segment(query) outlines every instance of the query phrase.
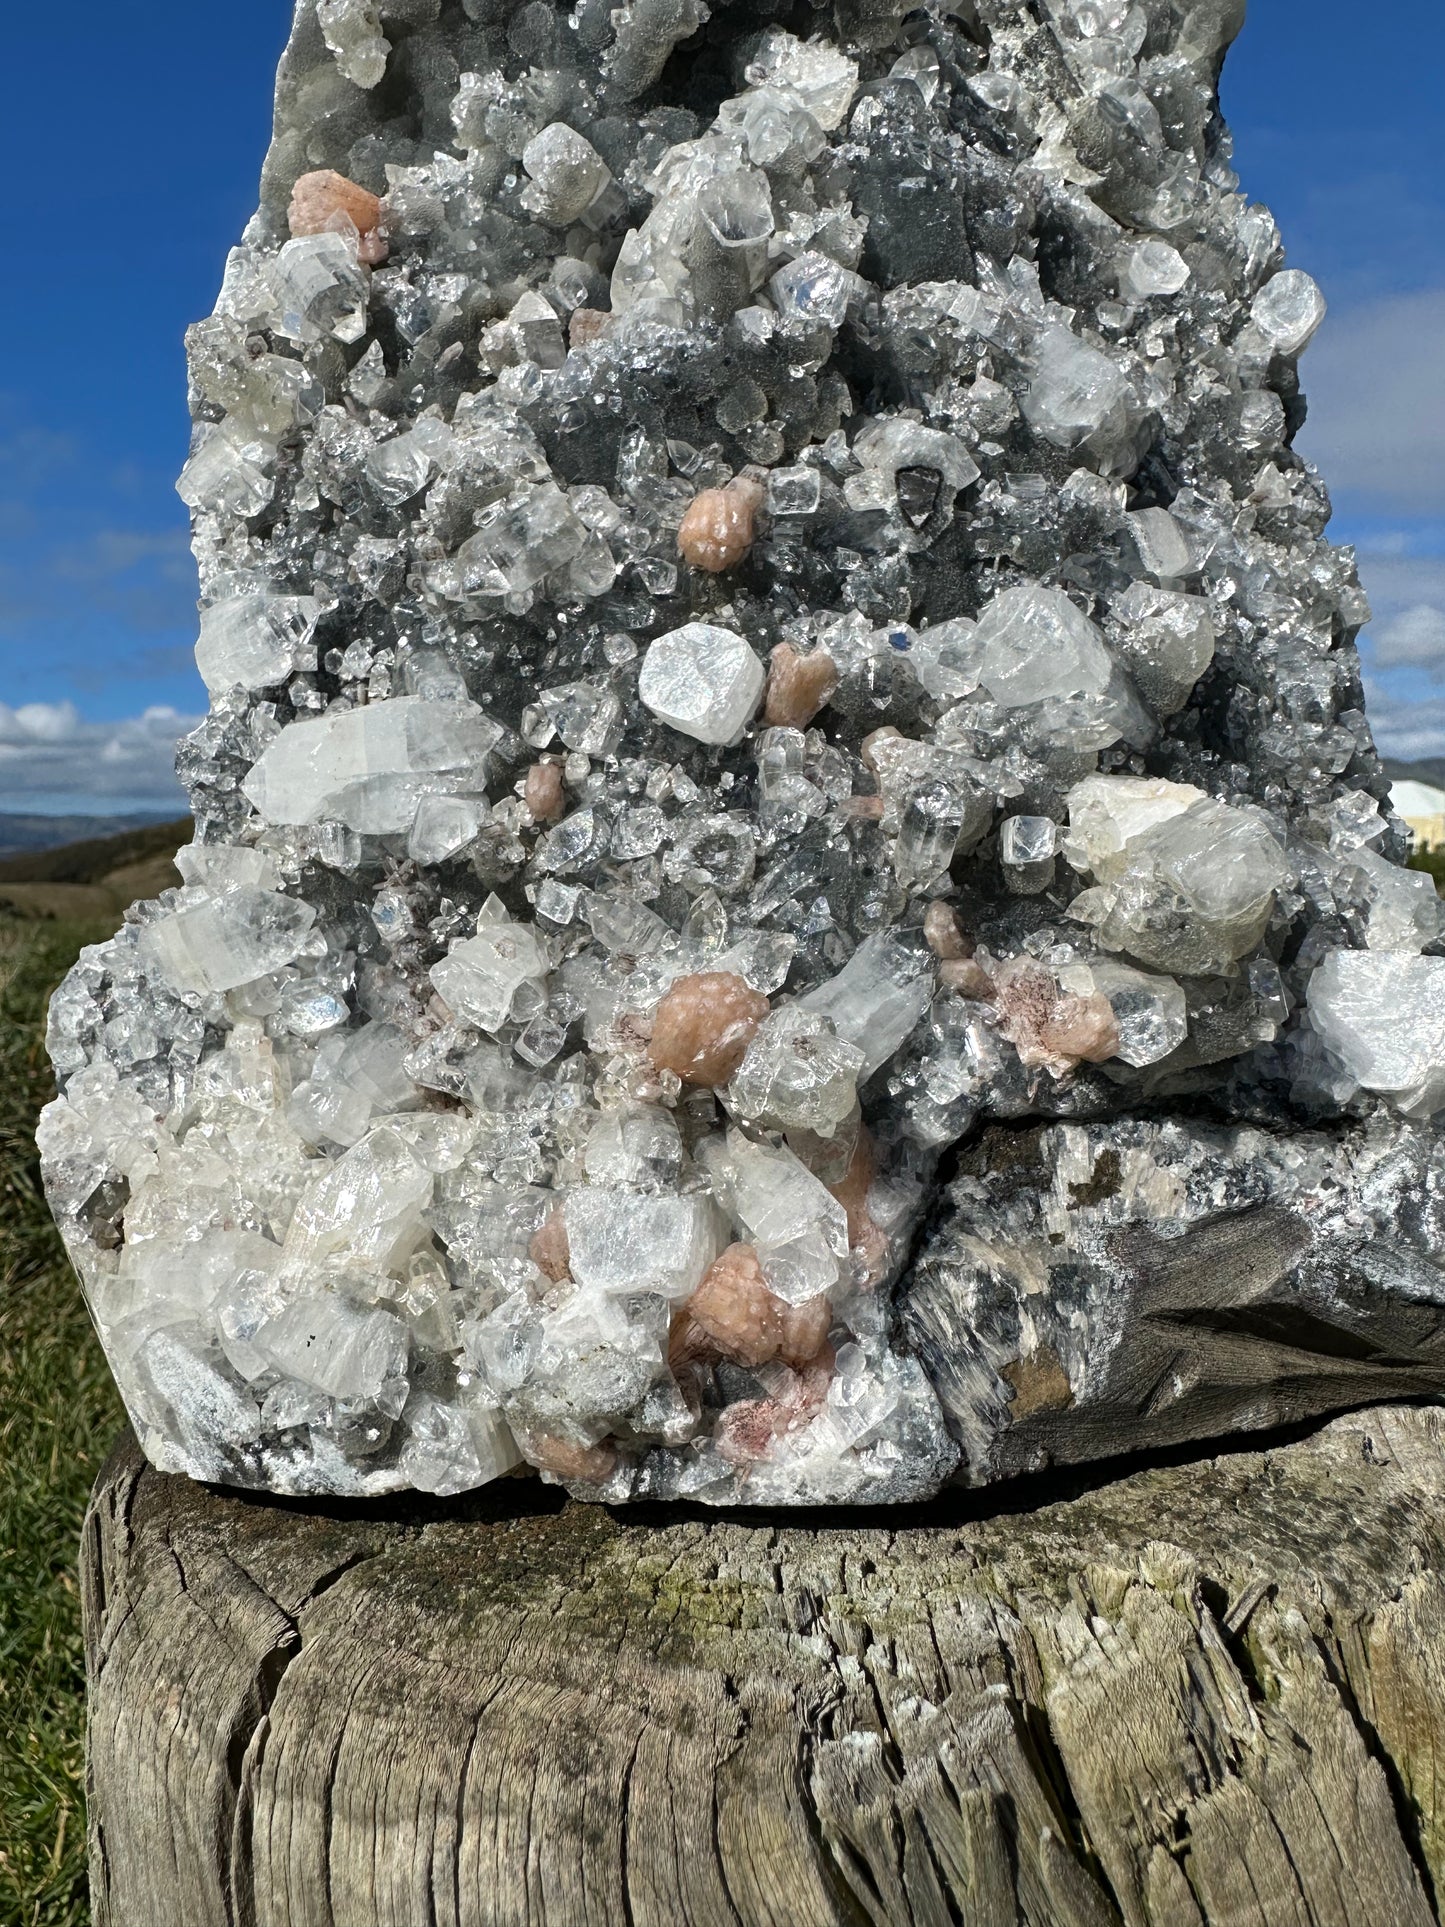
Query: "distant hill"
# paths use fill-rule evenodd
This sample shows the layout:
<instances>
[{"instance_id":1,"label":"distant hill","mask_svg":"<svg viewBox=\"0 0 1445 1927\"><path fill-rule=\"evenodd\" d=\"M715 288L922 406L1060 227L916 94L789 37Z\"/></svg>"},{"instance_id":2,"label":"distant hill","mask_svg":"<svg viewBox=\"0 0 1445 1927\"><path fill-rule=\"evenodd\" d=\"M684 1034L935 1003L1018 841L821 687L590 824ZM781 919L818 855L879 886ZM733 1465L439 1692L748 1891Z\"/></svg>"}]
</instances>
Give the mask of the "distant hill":
<instances>
[{"instance_id":1,"label":"distant hill","mask_svg":"<svg viewBox=\"0 0 1445 1927\"><path fill-rule=\"evenodd\" d=\"M53 850L82 841L92 841L129 831L146 828L171 821L159 812L136 812L116 816L27 814L0 812L0 859L19 854Z\"/></svg>"},{"instance_id":2,"label":"distant hill","mask_svg":"<svg viewBox=\"0 0 1445 1927\"><path fill-rule=\"evenodd\" d=\"M147 819L139 825L99 837L88 837L56 847L0 856L0 911L23 917L117 921L131 902L152 896L181 882L173 862L175 851L191 840L193 826L189 817L163 822ZM86 827L94 826L96 818L78 819ZM55 822L67 819L20 819Z\"/></svg>"},{"instance_id":3,"label":"distant hill","mask_svg":"<svg viewBox=\"0 0 1445 1927\"><path fill-rule=\"evenodd\" d=\"M1445 757L1408 761L1392 759L1382 759L1382 765L1390 781L1411 780L1436 788L1445 789Z\"/></svg>"}]
</instances>

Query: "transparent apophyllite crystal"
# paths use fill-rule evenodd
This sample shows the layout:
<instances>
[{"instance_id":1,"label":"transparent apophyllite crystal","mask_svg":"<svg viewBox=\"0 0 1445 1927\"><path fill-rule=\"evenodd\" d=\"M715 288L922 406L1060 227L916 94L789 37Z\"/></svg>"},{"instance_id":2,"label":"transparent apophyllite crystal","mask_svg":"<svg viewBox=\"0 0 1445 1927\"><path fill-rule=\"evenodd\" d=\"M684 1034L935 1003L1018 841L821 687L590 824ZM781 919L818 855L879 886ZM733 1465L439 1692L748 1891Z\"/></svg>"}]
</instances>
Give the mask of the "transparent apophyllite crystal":
<instances>
[{"instance_id":1,"label":"transparent apophyllite crystal","mask_svg":"<svg viewBox=\"0 0 1445 1927\"><path fill-rule=\"evenodd\" d=\"M1137 459L1139 437L1148 416L1130 382L1116 362L1062 326L1046 328L1033 351L1033 377L1021 403L1025 417L1045 440L1068 452L1088 453L1103 473L1128 473Z\"/></svg>"},{"instance_id":2,"label":"transparent apophyllite crystal","mask_svg":"<svg viewBox=\"0 0 1445 1927\"><path fill-rule=\"evenodd\" d=\"M835 45L817 37L804 41L785 31L770 28L761 38L746 69L746 78L753 87L765 87L792 97L826 133L841 127L856 93L859 79L859 64Z\"/></svg>"},{"instance_id":3,"label":"transparent apophyllite crystal","mask_svg":"<svg viewBox=\"0 0 1445 1927\"><path fill-rule=\"evenodd\" d=\"M821 477L816 469L807 467L773 469L768 481L768 507L773 517L808 516L817 511L822 493Z\"/></svg>"},{"instance_id":4,"label":"transparent apophyllite crystal","mask_svg":"<svg viewBox=\"0 0 1445 1927\"><path fill-rule=\"evenodd\" d=\"M289 724L267 747L245 781L245 794L268 823L311 824L333 819L363 833L379 835L405 834L425 796L485 791L486 758L502 736L499 727L476 705L466 700L434 701L408 695Z\"/></svg>"},{"instance_id":5,"label":"transparent apophyllite crystal","mask_svg":"<svg viewBox=\"0 0 1445 1927\"><path fill-rule=\"evenodd\" d=\"M1308 1011L1314 1031L1357 1086L1384 1095L1409 1116L1432 1116L1445 1105L1445 959L1394 953L1379 954L1333 950L1310 977Z\"/></svg>"},{"instance_id":6,"label":"transparent apophyllite crystal","mask_svg":"<svg viewBox=\"0 0 1445 1927\"><path fill-rule=\"evenodd\" d=\"M1215 656L1216 635L1206 600L1138 581L1112 603L1111 613L1122 626L1118 633L1118 650L1146 702L1161 716L1173 715L1181 708Z\"/></svg>"},{"instance_id":7,"label":"transparent apophyllite crystal","mask_svg":"<svg viewBox=\"0 0 1445 1927\"><path fill-rule=\"evenodd\" d=\"M377 0L317 0L317 15L327 46L335 57L337 66L346 79L363 88L373 88L384 78L390 46L383 33Z\"/></svg>"},{"instance_id":8,"label":"transparent apophyllite crystal","mask_svg":"<svg viewBox=\"0 0 1445 1927\"><path fill-rule=\"evenodd\" d=\"M645 1196L631 1190L598 1185L573 1189L566 1198L564 1211L571 1276L585 1289L609 1295L654 1291L673 1301L684 1299L695 1289L725 1240L712 1200L705 1196Z\"/></svg>"},{"instance_id":9,"label":"transparent apophyllite crystal","mask_svg":"<svg viewBox=\"0 0 1445 1927\"><path fill-rule=\"evenodd\" d=\"M837 1287L849 1251L845 1208L787 1146L753 1143L734 1133L720 1157L719 1179L738 1222L757 1252L769 1289L787 1304L801 1304Z\"/></svg>"},{"instance_id":10,"label":"transparent apophyllite crystal","mask_svg":"<svg viewBox=\"0 0 1445 1927\"><path fill-rule=\"evenodd\" d=\"M326 1037L316 1052L310 1077L297 1086L287 1106L287 1119L307 1143L356 1144L374 1117L397 1114L416 1107L422 1096L405 1065L412 1049L411 1040L397 1026L379 1020L356 1031Z\"/></svg>"},{"instance_id":11,"label":"transparent apophyllite crystal","mask_svg":"<svg viewBox=\"0 0 1445 1927\"><path fill-rule=\"evenodd\" d=\"M543 691L539 700L556 733L567 748L595 756L607 756L614 752L624 731L620 698L616 691L604 683L576 682Z\"/></svg>"},{"instance_id":12,"label":"transparent apophyllite crystal","mask_svg":"<svg viewBox=\"0 0 1445 1927\"><path fill-rule=\"evenodd\" d=\"M430 971L432 983L451 1009L463 1020L494 1032L509 1020L521 999L534 1009L551 964L546 944L534 928L511 920L494 897L484 908L476 936L459 941Z\"/></svg>"},{"instance_id":13,"label":"transparent apophyllite crystal","mask_svg":"<svg viewBox=\"0 0 1445 1927\"><path fill-rule=\"evenodd\" d=\"M523 205L552 226L565 227L582 218L611 182L611 172L589 140L560 120L545 127L527 143L521 158L531 184L522 194Z\"/></svg>"},{"instance_id":14,"label":"transparent apophyllite crystal","mask_svg":"<svg viewBox=\"0 0 1445 1927\"><path fill-rule=\"evenodd\" d=\"M675 1183L681 1173L684 1157L681 1135L673 1114L661 1105L638 1105L604 1113L590 1132L585 1155L585 1169L591 1185L621 1185L660 1190Z\"/></svg>"},{"instance_id":15,"label":"transparent apophyllite crystal","mask_svg":"<svg viewBox=\"0 0 1445 1927\"><path fill-rule=\"evenodd\" d=\"M1417 953L1438 940L1445 931L1445 909L1432 876L1422 871L1404 870L1365 847L1359 847L1342 860L1336 896L1364 908L1365 941L1369 950Z\"/></svg>"},{"instance_id":16,"label":"transparent apophyllite crystal","mask_svg":"<svg viewBox=\"0 0 1445 1927\"><path fill-rule=\"evenodd\" d=\"M640 671L638 690L642 703L665 724L704 743L728 745L738 741L756 709L764 688L764 665L743 637L728 629L705 623L692 623L657 638L649 646Z\"/></svg>"},{"instance_id":17,"label":"transparent apophyllite crystal","mask_svg":"<svg viewBox=\"0 0 1445 1927\"><path fill-rule=\"evenodd\" d=\"M1287 269L1272 277L1255 297L1251 310L1252 322L1277 353L1290 356L1300 353L1321 325L1326 313L1326 303L1318 286L1308 274L1300 270Z\"/></svg>"},{"instance_id":18,"label":"transparent apophyllite crystal","mask_svg":"<svg viewBox=\"0 0 1445 1927\"><path fill-rule=\"evenodd\" d=\"M1108 1001L1118 1029L1116 1057L1124 1063L1139 1069L1160 1062L1185 1042L1189 1031L1187 1001L1183 988L1172 978L1139 970L1111 958L1096 958L1085 964L1066 966L1059 972L1062 987L1077 995L1102 994Z\"/></svg>"},{"instance_id":19,"label":"transparent apophyllite crystal","mask_svg":"<svg viewBox=\"0 0 1445 1927\"><path fill-rule=\"evenodd\" d=\"M835 327L842 322L857 278L825 255L809 252L799 256L771 278L769 288L779 313L785 318L823 321Z\"/></svg>"},{"instance_id":20,"label":"transparent apophyllite crystal","mask_svg":"<svg viewBox=\"0 0 1445 1927\"><path fill-rule=\"evenodd\" d=\"M1204 798L1205 793L1193 786L1160 779L1116 776L1087 777L1071 789L1067 798L1068 828L1061 847L1075 870L1091 873L1102 883L1124 872L1128 843L1148 830L1179 815Z\"/></svg>"},{"instance_id":21,"label":"transparent apophyllite crystal","mask_svg":"<svg viewBox=\"0 0 1445 1927\"><path fill-rule=\"evenodd\" d=\"M908 523L915 528L952 518L955 497L977 480L980 472L964 443L955 435L905 418L871 422L856 436L852 453L862 467L862 474L849 478L844 487L845 500L859 510L901 508ZM921 484L916 499L903 489L901 479L906 476Z\"/></svg>"},{"instance_id":22,"label":"transparent apophyllite crystal","mask_svg":"<svg viewBox=\"0 0 1445 1927\"><path fill-rule=\"evenodd\" d=\"M1127 249L1120 278L1121 292L1140 300L1177 293L1189 280L1190 268L1178 250L1166 241L1147 239L1134 244Z\"/></svg>"},{"instance_id":23,"label":"transparent apophyllite crystal","mask_svg":"<svg viewBox=\"0 0 1445 1927\"><path fill-rule=\"evenodd\" d=\"M855 1112L858 1079L865 1060L862 1050L838 1037L829 1018L792 1004L772 1013L759 1027L728 1089L728 1103L738 1116L773 1130L803 1129L828 1138Z\"/></svg>"},{"instance_id":24,"label":"transparent apophyllite crystal","mask_svg":"<svg viewBox=\"0 0 1445 1927\"><path fill-rule=\"evenodd\" d=\"M924 958L882 935L866 938L842 972L799 1000L803 1009L829 1019L838 1037L862 1052L861 1081L891 1058L914 1028L932 998L933 978Z\"/></svg>"},{"instance_id":25,"label":"transparent apophyllite crystal","mask_svg":"<svg viewBox=\"0 0 1445 1927\"><path fill-rule=\"evenodd\" d=\"M1049 887L1054 877L1059 838L1057 825L1052 817L1013 816L1005 819L999 829L999 857L1007 888L1018 895L1034 894Z\"/></svg>"},{"instance_id":26,"label":"transparent apophyllite crystal","mask_svg":"<svg viewBox=\"0 0 1445 1927\"><path fill-rule=\"evenodd\" d=\"M298 953L316 919L315 908L283 894L241 886L216 897L181 907L145 925L140 940L142 951L163 980L174 992L202 994L224 991L249 983L290 962Z\"/></svg>"},{"instance_id":27,"label":"transparent apophyllite crystal","mask_svg":"<svg viewBox=\"0 0 1445 1927\"><path fill-rule=\"evenodd\" d=\"M418 805L407 836L407 855L419 864L432 865L455 857L474 843L489 813L489 806L484 796L428 795Z\"/></svg>"},{"instance_id":28,"label":"transparent apophyllite crystal","mask_svg":"<svg viewBox=\"0 0 1445 1927\"><path fill-rule=\"evenodd\" d=\"M1157 585L1181 581L1194 572L1194 553L1183 529L1169 511L1158 507L1129 511L1124 518L1127 539L1139 572Z\"/></svg>"},{"instance_id":29,"label":"transparent apophyllite crystal","mask_svg":"<svg viewBox=\"0 0 1445 1927\"><path fill-rule=\"evenodd\" d=\"M285 681L293 672L315 668L315 649L311 643L322 608L318 598L259 590L225 597L202 608L195 661L209 689L217 693L236 686L259 691Z\"/></svg>"},{"instance_id":30,"label":"transparent apophyllite crystal","mask_svg":"<svg viewBox=\"0 0 1445 1927\"><path fill-rule=\"evenodd\" d=\"M1258 813L1183 792L1186 787L1122 778L1090 778L1070 795L1071 832L1064 849L1077 867L1092 869L1099 883L1074 900L1072 915L1093 924L1102 942L1166 971L1193 974L1225 970L1259 943L1290 871L1283 851L1265 819Z\"/></svg>"},{"instance_id":31,"label":"transparent apophyllite crystal","mask_svg":"<svg viewBox=\"0 0 1445 1927\"><path fill-rule=\"evenodd\" d=\"M392 1312L363 1308L339 1293L317 1293L293 1302L251 1335L249 1343L276 1372L329 1396L361 1402L377 1400L389 1384L397 1386L403 1398L408 1349L405 1325Z\"/></svg>"},{"instance_id":32,"label":"transparent apophyllite crystal","mask_svg":"<svg viewBox=\"0 0 1445 1927\"><path fill-rule=\"evenodd\" d=\"M1058 827L1052 817L1013 816L1004 820L1000 827L999 838L1000 861L1006 866L1024 868L1051 861L1058 851Z\"/></svg>"},{"instance_id":33,"label":"transparent apophyllite crystal","mask_svg":"<svg viewBox=\"0 0 1445 1927\"><path fill-rule=\"evenodd\" d=\"M504 1475L522 1462L522 1455L499 1410L497 1402L480 1382L459 1387L458 1397L444 1401L425 1391L413 1391L402 1414L408 1435L397 1464L412 1486L444 1497L462 1493Z\"/></svg>"},{"instance_id":34,"label":"transparent apophyllite crystal","mask_svg":"<svg viewBox=\"0 0 1445 1927\"><path fill-rule=\"evenodd\" d=\"M970 618L961 617L927 627L917 632L908 655L909 666L929 695L941 701L955 700L971 695L980 685L983 662L983 646L979 639L979 625Z\"/></svg>"},{"instance_id":35,"label":"transparent apophyllite crystal","mask_svg":"<svg viewBox=\"0 0 1445 1927\"><path fill-rule=\"evenodd\" d=\"M367 455L363 469L368 489L377 502L385 506L397 506L418 494L431 479L450 442L450 430L444 422L425 418L413 428L382 443Z\"/></svg>"},{"instance_id":36,"label":"transparent apophyllite crystal","mask_svg":"<svg viewBox=\"0 0 1445 1927\"><path fill-rule=\"evenodd\" d=\"M271 270L271 284L278 314L278 332L302 344L317 344L329 338L339 342L357 342L365 332L370 289L368 272L359 264L354 240L335 232L295 238L284 245Z\"/></svg>"},{"instance_id":37,"label":"transparent apophyllite crystal","mask_svg":"<svg viewBox=\"0 0 1445 1927\"><path fill-rule=\"evenodd\" d=\"M275 449L249 435L245 428L227 424L204 424L198 429L190 457L177 484L177 494L196 512L247 518L257 515L272 501L276 482L271 472Z\"/></svg>"},{"instance_id":38,"label":"transparent apophyllite crystal","mask_svg":"<svg viewBox=\"0 0 1445 1927\"><path fill-rule=\"evenodd\" d=\"M1036 703L1054 697L1103 692L1115 668L1098 628L1065 593L1035 585L1004 591L989 602L980 615L975 640L978 649L980 681L997 702L1012 707Z\"/></svg>"}]
</instances>

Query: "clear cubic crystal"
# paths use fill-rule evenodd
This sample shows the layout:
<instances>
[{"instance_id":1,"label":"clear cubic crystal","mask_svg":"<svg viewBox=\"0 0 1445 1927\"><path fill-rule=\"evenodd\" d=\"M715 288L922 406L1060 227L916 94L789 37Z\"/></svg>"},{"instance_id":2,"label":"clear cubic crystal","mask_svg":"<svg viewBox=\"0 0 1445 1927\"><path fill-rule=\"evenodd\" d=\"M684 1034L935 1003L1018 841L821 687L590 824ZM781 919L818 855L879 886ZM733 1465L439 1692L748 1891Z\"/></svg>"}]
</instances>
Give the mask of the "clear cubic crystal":
<instances>
[{"instance_id":1,"label":"clear cubic crystal","mask_svg":"<svg viewBox=\"0 0 1445 1927\"><path fill-rule=\"evenodd\" d=\"M658 638L648 646L639 678L639 698L654 715L674 729L705 743L727 746L740 740L761 699L766 673L762 662L741 635L708 623L694 622Z\"/></svg>"},{"instance_id":2,"label":"clear cubic crystal","mask_svg":"<svg viewBox=\"0 0 1445 1927\"><path fill-rule=\"evenodd\" d=\"M1100 693L1107 687L1114 668L1100 631L1065 593L1035 585L1001 592L988 603L980 615L976 634L982 684L997 701L1011 707L1082 693Z\"/></svg>"},{"instance_id":3,"label":"clear cubic crystal","mask_svg":"<svg viewBox=\"0 0 1445 1927\"><path fill-rule=\"evenodd\" d=\"M456 1015L486 1031L498 1031L508 1020L524 986L544 984L550 965L546 946L533 928L504 920L485 925L476 936L459 942L430 972L431 982Z\"/></svg>"},{"instance_id":4,"label":"clear cubic crystal","mask_svg":"<svg viewBox=\"0 0 1445 1927\"><path fill-rule=\"evenodd\" d=\"M1286 269L1272 277L1255 297L1251 311L1253 323L1276 352L1288 356L1298 355L1309 342L1325 318L1326 302L1317 284L1307 273L1296 269Z\"/></svg>"},{"instance_id":5,"label":"clear cubic crystal","mask_svg":"<svg viewBox=\"0 0 1445 1927\"><path fill-rule=\"evenodd\" d=\"M865 1061L862 1050L838 1037L829 1018L797 1005L785 1005L762 1022L728 1088L728 1105L737 1115L766 1128L778 1130L802 1129L828 1139L853 1114L857 1100L857 1082Z\"/></svg>"},{"instance_id":6,"label":"clear cubic crystal","mask_svg":"<svg viewBox=\"0 0 1445 1927\"><path fill-rule=\"evenodd\" d=\"M322 608L318 597L261 592L227 597L202 608L196 654L197 666L209 689L219 692L235 686L255 691L276 686L297 670L315 669L314 635Z\"/></svg>"}]
</instances>

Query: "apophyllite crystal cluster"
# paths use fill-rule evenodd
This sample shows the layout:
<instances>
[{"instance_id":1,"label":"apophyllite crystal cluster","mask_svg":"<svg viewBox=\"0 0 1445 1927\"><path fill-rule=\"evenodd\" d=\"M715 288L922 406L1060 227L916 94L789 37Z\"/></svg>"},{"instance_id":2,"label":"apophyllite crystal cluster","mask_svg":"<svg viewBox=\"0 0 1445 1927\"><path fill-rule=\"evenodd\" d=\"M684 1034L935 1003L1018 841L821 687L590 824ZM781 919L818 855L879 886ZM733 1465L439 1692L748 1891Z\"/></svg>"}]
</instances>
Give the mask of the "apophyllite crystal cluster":
<instances>
[{"instance_id":1,"label":"apophyllite crystal cluster","mask_svg":"<svg viewBox=\"0 0 1445 1927\"><path fill-rule=\"evenodd\" d=\"M1326 491L1290 446L1304 412L1295 368L1324 304L1234 175L1215 82L1242 0L529 0L301 0L260 207L189 345L195 437L179 490L193 514L209 716L180 752L198 827L173 889L84 956L53 1002L50 1038L62 1092L40 1127L48 1189L144 1448L161 1467L278 1492L463 1491L527 1462L589 1496L869 1502L1444 1384L1445 1208L1432 1114L1445 1102L1445 958L1432 883L1409 870L1367 728L1352 637L1367 614L1349 554L1325 543Z\"/></svg>"}]
</instances>

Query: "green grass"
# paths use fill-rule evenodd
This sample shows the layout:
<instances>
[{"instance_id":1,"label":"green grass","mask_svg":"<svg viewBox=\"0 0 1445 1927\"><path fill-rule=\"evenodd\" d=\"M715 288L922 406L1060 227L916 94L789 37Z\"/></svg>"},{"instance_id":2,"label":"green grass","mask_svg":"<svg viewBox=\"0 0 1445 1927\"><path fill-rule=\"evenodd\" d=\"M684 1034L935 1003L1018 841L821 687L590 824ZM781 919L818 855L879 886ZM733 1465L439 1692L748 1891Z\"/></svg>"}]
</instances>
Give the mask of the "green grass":
<instances>
[{"instance_id":1,"label":"green grass","mask_svg":"<svg viewBox=\"0 0 1445 1927\"><path fill-rule=\"evenodd\" d=\"M42 1200L33 1139L34 1118L53 1090L41 1040L45 1001L82 944L107 936L105 927L0 919L0 1922L5 1927L82 1927L88 1920L83 1792L83 1664L76 1573L77 1542L88 1491L123 1417L75 1280Z\"/></svg>"}]
</instances>

